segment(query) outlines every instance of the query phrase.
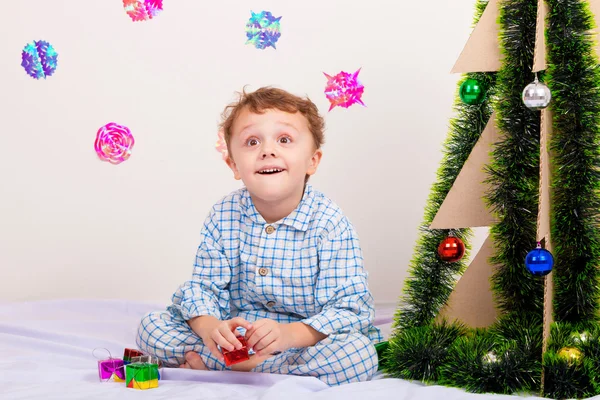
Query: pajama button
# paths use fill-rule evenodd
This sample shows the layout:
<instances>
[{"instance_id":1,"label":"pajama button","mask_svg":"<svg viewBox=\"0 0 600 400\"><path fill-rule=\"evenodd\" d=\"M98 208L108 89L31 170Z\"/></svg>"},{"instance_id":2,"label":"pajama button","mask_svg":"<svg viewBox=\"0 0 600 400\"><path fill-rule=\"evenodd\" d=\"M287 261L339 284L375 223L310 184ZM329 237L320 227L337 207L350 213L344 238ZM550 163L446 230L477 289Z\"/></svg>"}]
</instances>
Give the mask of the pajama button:
<instances>
[{"instance_id":1,"label":"pajama button","mask_svg":"<svg viewBox=\"0 0 600 400\"><path fill-rule=\"evenodd\" d=\"M268 234L272 234L275 230L275 229L272 225L268 225L265 230L266 230L267 235Z\"/></svg>"},{"instance_id":2,"label":"pajama button","mask_svg":"<svg viewBox=\"0 0 600 400\"><path fill-rule=\"evenodd\" d=\"M274 307L276 303L275 301L270 301L266 303L267 307Z\"/></svg>"},{"instance_id":3,"label":"pajama button","mask_svg":"<svg viewBox=\"0 0 600 400\"><path fill-rule=\"evenodd\" d=\"M268 273L268 269L263 267L259 269L259 274L262 276L266 276Z\"/></svg>"}]
</instances>

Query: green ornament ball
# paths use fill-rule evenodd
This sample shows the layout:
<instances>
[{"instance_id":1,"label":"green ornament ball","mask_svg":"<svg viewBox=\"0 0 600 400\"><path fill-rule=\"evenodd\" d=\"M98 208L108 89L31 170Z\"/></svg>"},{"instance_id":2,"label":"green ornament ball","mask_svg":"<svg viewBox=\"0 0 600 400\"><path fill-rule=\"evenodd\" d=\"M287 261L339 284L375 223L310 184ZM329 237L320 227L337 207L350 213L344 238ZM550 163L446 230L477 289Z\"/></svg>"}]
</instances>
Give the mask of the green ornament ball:
<instances>
[{"instance_id":1,"label":"green ornament ball","mask_svg":"<svg viewBox=\"0 0 600 400\"><path fill-rule=\"evenodd\" d=\"M461 100L465 103L470 105L474 105L481 104L485 99L486 95L486 91L484 86L481 82L476 79L467 79L460 87L459 92L459 96Z\"/></svg>"}]
</instances>

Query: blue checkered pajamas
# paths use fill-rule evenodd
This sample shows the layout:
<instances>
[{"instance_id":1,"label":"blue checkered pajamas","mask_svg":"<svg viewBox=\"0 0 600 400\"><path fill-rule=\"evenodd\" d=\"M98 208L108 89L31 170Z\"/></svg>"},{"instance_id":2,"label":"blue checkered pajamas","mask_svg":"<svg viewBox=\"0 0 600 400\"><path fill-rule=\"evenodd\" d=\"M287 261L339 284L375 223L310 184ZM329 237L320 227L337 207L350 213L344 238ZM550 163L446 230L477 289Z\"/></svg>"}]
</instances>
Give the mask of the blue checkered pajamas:
<instances>
[{"instance_id":1,"label":"blue checkered pajamas","mask_svg":"<svg viewBox=\"0 0 600 400\"><path fill-rule=\"evenodd\" d=\"M307 184L301 202L291 214L276 223L267 223L256 209L247 190L243 188L228 195L214 206L205 221L191 279L179 287L166 311L153 312L143 317L138 331L137 344L140 349L159 357L166 366L178 366L184 362L187 351L196 351L210 370L227 370L225 364L214 357L185 321L197 316L210 315L224 321L239 316L251 322L267 318L282 323L301 322L326 335L325 339L310 347L289 349L262 362L252 371L261 372L315 376L330 385L367 380L377 371L378 363L374 343L383 340L380 331L373 325L374 315L373 298L367 287L367 274L363 267L363 259L357 236L352 225L332 201Z\"/></svg>"}]
</instances>

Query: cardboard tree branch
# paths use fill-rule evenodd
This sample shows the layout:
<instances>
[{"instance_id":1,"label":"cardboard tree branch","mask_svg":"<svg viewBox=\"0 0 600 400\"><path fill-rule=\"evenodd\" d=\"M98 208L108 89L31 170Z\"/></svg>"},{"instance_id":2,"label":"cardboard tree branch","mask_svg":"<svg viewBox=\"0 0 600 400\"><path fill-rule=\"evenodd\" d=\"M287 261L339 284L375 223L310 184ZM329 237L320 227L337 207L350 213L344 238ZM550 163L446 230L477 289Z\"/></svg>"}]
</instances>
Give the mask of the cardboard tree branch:
<instances>
[{"instance_id":1,"label":"cardboard tree branch","mask_svg":"<svg viewBox=\"0 0 600 400\"><path fill-rule=\"evenodd\" d=\"M490 153L494 145L499 139L499 133L496 127L495 113L493 113L479 139L475 145L454 183L435 216L429 229L453 229L490 226L495 222L495 218L486 206L484 197L490 185L483 182L488 178L484 168L490 161Z\"/></svg>"},{"instance_id":2,"label":"cardboard tree branch","mask_svg":"<svg viewBox=\"0 0 600 400\"><path fill-rule=\"evenodd\" d=\"M481 248L456 285L447 302L440 312L437 318L438 322L444 319L451 321L457 320L472 328L488 327L496 321L498 313L496 308L490 281L494 271L494 266L489 264L489 260L493 253L493 242L490 236L488 236Z\"/></svg>"},{"instance_id":3,"label":"cardboard tree branch","mask_svg":"<svg viewBox=\"0 0 600 400\"><path fill-rule=\"evenodd\" d=\"M490 0L485 10L470 36L458 59L452 69L450 73L485 72L494 72L500 70L502 57L499 44L499 27L497 22L499 14L499 7L498 0Z\"/></svg>"}]
</instances>

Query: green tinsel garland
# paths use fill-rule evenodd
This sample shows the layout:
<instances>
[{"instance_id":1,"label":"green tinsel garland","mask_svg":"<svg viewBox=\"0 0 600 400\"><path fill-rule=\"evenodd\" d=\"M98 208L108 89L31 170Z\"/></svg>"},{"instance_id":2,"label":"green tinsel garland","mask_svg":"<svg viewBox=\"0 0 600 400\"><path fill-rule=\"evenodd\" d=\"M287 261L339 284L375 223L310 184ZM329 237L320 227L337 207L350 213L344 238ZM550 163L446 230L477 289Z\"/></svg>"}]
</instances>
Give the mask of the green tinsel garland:
<instances>
[{"instance_id":1,"label":"green tinsel garland","mask_svg":"<svg viewBox=\"0 0 600 400\"><path fill-rule=\"evenodd\" d=\"M539 186L539 159L540 113L527 109L522 102L521 95L524 87L535 79L532 71L537 13L537 0L502 0L500 8L500 21L501 31L499 40L504 56L502 69L498 72L497 86L498 100L496 106L499 130L503 138L493 149L491 164L488 168L489 180L493 187L488 196L490 208L498 216L498 223L491 227L490 231L496 250L491 262L498 267L492 278L494 292L498 306L502 312L541 315L543 308L543 281L529 273L524 265L526 254L536 246L536 229Z\"/></svg>"},{"instance_id":2,"label":"green tinsel garland","mask_svg":"<svg viewBox=\"0 0 600 400\"><path fill-rule=\"evenodd\" d=\"M598 317L600 294L599 284L600 234L598 227L600 178L599 174L600 160L600 78L597 57L589 31L595 27L588 3L580 0L547 0L549 10L546 26L548 82L553 98L550 106L553 116L553 132L550 145L554 163L552 171L553 202L551 232L555 263L553 275L554 285L554 315L556 322L552 328L549 346L543 360L545 375L544 396L561 398L586 397L600 394L600 351ZM581 351L582 359L576 362L559 357L560 350L567 347L575 348Z\"/></svg>"},{"instance_id":3,"label":"green tinsel garland","mask_svg":"<svg viewBox=\"0 0 600 400\"><path fill-rule=\"evenodd\" d=\"M593 28L593 19L586 2L579 0L548 0L549 10L547 27L548 65L549 85L553 98L550 106L553 114L554 128L551 145L555 165L553 169L553 204L552 233L553 252L556 262L554 270L555 294L555 320L563 322L598 321L600 290L598 283L600 254L600 232L598 228L598 217L600 210L600 150L599 146L600 108L600 77L592 40L584 33Z\"/></svg>"},{"instance_id":4,"label":"green tinsel garland","mask_svg":"<svg viewBox=\"0 0 600 400\"><path fill-rule=\"evenodd\" d=\"M511 394L519 392L539 392L541 372L542 324L541 319L531 318L523 318L514 314L500 320L488 329L476 329L458 340L450 347L446 361L440 368L440 384L456 387L461 387L471 392L482 393L489 392Z\"/></svg>"}]
</instances>

